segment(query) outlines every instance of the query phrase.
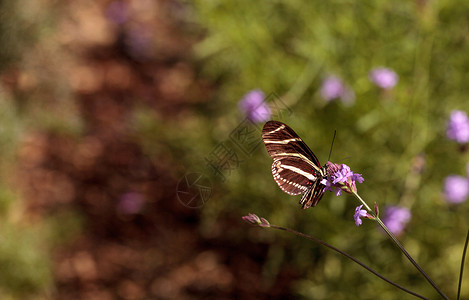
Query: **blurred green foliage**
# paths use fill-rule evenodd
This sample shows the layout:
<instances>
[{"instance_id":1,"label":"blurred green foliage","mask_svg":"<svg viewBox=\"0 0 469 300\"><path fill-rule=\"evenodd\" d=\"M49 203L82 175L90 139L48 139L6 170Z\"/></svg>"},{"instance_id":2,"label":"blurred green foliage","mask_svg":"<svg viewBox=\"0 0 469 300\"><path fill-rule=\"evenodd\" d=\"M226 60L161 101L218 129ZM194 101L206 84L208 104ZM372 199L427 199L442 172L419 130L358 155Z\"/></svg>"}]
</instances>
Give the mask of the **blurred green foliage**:
<instances>
[{"instance_id":1,"label":"blurred green foliage","mask_svg":"<svg viewBox=\"0 0 469 300\"><path fill-rule=\"evenodd\" d=\"M51 299L53 288L51 250L51 246L64 240L77 230L61 234L61 230L66 231L71 228L76 229L80 226L67 226L76 220L80 220L76 216L70 217L60 224L53 224L61 217L48 219L43 222L37 222L25 213L25 205L21 198L21 193L11 186L15 184L14 172L17 165L18 148L20 141L31 128L46 127L44 120L53 118L41 98L41 93L15 94L8 93L6 86L11 83L5 70L11 74L27 65L34 65L35 61L26 61L32 57L25 58L25 54L52 34L55 6L50 3L8 0L0 2L0 68L3 86L0 92L0 152L2 157L0 164L0 299ZM33 105L23 106L25 99L36 100ZM61 87L53 87L56 92ZM38 111L33 108L41 107Z\"/></svg>"},{"instance_id":2,"label":"blurred green foliage","mask_svg":"<svg viewBox=\"0 0 469 300\"><path fill-rule=\"evenodd\" d=\"M198 107L197 120L187 120L181 125L171 124L182 132L171 144L187 154L182 156L188 170L202 169L205 157L220 143L229 139L229 134L243 119L236 104L246 92L255 88L278 94L294 113L282 116L281 120L295 129L322 161L326 161L334 129L338 132L334 145L331 161L348 163L355 172L364 174L365 182L358 187L360 195L369 203L378 202L382 209L387 205L401 205L411 208L412 219L401 239L415 258L448 295L453 296L457 285L459 262L468 221L468 202L455 206L447 204L442 196L443 179L451 173L465 176L468 155L445 137L446 123L450 111L456 109L468 110L468 44L467 36L469 5L463 1L256 1L236 1L194 1L196 21L203 30L203 39L195 48L195 54L203 62L202 75L220 83L212 100L204 107ZM274 223L289 226L327 241L358 257L390 278L427 296L435 297L435 292L370 221L358 228L353 224L352 214L358 202L349 196L336 197L328 192L316 208L301 212L297 203L300 198L286 195L277 187L270 174L271 161L262 145L229 173L226 181L214 183L216 192L202 210L204 231L213 226L213 220L226 214L239 216L252 212L264 217ZM265 232L278 254L269 253L270 265L294 264L302 270L302 278L295 287L298 296L314 299L394 299L405 295L363 271L348 261L309 242L278 233ZM338 102L326 103L318 93L322 81L329 73L341 77L356 93L356 103L351 107ZM391 67L400 77L398 85L391 91L378 90L368 78L369 70L379 66ZM411 171L421 158L426 161L422 174ZM188 141L190 145L180 146Z\"/></svg>"}]
</instances>

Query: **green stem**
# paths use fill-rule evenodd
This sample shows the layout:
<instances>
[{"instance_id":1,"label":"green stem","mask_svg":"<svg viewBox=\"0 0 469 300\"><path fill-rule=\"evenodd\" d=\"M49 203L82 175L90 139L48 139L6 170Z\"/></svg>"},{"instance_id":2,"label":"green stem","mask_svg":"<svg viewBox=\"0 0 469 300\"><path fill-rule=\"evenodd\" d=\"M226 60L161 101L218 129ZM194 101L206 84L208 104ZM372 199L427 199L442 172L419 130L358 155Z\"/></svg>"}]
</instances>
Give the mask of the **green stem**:
<instances>
[{"instance_id":1,"label":"green stem","mask_svg":"<svg viewBox=\"0 0 469 300\"><path fill-rule=\"evenodd\" d=\"M270 224L268 227L289 232L308 239L318 243L331 249L332 250L337 252L350 259L372 273L383 280L396 287L412 295L421 299L429 299L416 293L409 290L398 284L393 282L372 269L357 259L356 259L350 255L343 251L321 240L303 233L297 231L292 229Z\"/></svg>"},{"instance_id":2,"label":"green stem","mask_svg":"<svg viewBox=\"0 0 469 300\"><path fill-rule=\"evenodd\" d=\"M457 299L459 300L460 298L461 286L463 275L464 266L467 249L469 240L469 229L468 231L464 247L461 263L459 281L458 286Z\"/></svg>"},{"instance_id":3,"label":"green stem","mask_svg":"<svg viewBox=\"0 0 469 300\"><path fill-rule=\"evenodd\" d=\"M387 227L375 213L369 207L365 202L357 193L353 193L367 209L370 214L375 218L375 220L381 227L391 239L407 258L417 269L425 278L432 286L443 298L448 300L449 299L436 285L430 278L417 263L405 249L397 239Z\"/></svg>"}]
</instances>

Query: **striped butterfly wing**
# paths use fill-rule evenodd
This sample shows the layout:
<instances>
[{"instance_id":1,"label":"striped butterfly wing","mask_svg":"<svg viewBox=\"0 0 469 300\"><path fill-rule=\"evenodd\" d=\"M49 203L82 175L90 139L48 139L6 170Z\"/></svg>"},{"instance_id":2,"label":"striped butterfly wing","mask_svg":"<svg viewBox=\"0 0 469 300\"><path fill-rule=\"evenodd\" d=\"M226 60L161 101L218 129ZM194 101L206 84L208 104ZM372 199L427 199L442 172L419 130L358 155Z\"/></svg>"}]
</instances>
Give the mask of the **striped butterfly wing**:
<instances>
[{"instance_id":1,"label":"striped butterfly wing","mask_svg":"<svg viewBox=\"0 0 469 300\"><path fill-rule=\"evenodd\" d=\"M322 197L324 193L324 185L319 182L326 176L325 169L321 167L317 158L309 148L293 130L285 124L277 121L269 121L264 126L262 136L267 150L269 154L274 160L272 167L272 173L275 181L283 191L291 195L303 194L300 203L303 209L316 205Z\"/></svg>"},{"instance_id":2,"label":"striped butterfly wing","mask_svg":"<svg viewBox=\"0 0 469 300\"><path fill-rule=\"evenodd\" d=\"M295 132L288 126L282 122L274 121L269 121L263 126L262 137L269 155L274 159L286 156L293 156L301 158L305 160L315 168L319 170L320 166L319 160L309 148Z\"/></svg>"},{"instance_id":3,"label":"striped butterfly wing","mask_svg":"<svg viewBox=\"0 0 469 300\"><path fill-rule=\"evenodd\" d=\"M320 179L316 180L313 184L303 195L299 203L302 205L302 209L306 209L310 207L315 207L317 204L322 198L325 192L325 185L321 184L320 182L323 178L324 177L320 177Z\"/></svg>"}]
</instances>

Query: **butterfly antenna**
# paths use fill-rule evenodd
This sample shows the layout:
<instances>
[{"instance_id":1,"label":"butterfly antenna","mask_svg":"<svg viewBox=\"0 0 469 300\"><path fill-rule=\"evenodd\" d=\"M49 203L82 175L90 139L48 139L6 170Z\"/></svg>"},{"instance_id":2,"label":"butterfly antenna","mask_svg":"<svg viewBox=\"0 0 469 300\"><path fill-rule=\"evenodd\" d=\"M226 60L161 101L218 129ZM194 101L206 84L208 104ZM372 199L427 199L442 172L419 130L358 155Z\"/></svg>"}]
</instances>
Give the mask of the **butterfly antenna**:
<instances>
[{"instance_id":1,"label":"butterfly antenna","mask_svg":"<svg viewBox=\"0 0 469 300\"><path fill-rule=\"evenodd\" d=\"M334 130L334 133L332 141L330 150L328 160L329 161L331 156L332 150L336 135L336 130Z\"/></svg>"}]
</instances>

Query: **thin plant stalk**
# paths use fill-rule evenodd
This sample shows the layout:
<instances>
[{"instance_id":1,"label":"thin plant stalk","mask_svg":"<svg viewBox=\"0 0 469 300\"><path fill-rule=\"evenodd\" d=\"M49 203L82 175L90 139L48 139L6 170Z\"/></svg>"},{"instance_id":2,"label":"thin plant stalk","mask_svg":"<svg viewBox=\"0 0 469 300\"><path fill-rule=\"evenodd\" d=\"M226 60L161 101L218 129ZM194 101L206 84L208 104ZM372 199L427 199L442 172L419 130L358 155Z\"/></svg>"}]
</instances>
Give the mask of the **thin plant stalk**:
<instances>
[{"instance_id":1,"label":"thin plant stalk","mask_svg":"<svg viewBox=\"0 0 469 300\"><path fill-rule=\"evenodd\" d=\"M311 240L329 248L333 250L350 259L364 268L378 277L390 284L412 295L421 299L428 299L428 298L409 290L402 286L386 278L363 263L362 262L343 251L321 240L303 233L297 231L292 229L270 224L268 227L274 228L280 230L286 231Z\"/></svg>"},{"instance_id":2,"label":"thin plant stalk","mask_svg":"<svg viewBox=\"0 0 469 300\"><path fill-rule=\"evenodd\" d=\"M405 249L402 245L382 221L375 213L358 194L354 191L354 196L361 202L381 227L391 239L407 258L425 278L440 295L445 299L450 300L436 285L431 279L417 263Z\"/></svg>"},{"instance_id":3,"label":"thin plant stalk","mask_svg":"<svg viewBox=\"0 0 469 300\"><path fill-rule=\"evenodd\" d=\"M459 281L458 286L457 299L459 300L460 298L461 286L462 282L463 274L465 259L466 256L469 239L469 229L468 231L464 247L461 263Z\"/></svg>"}]
</instances>

